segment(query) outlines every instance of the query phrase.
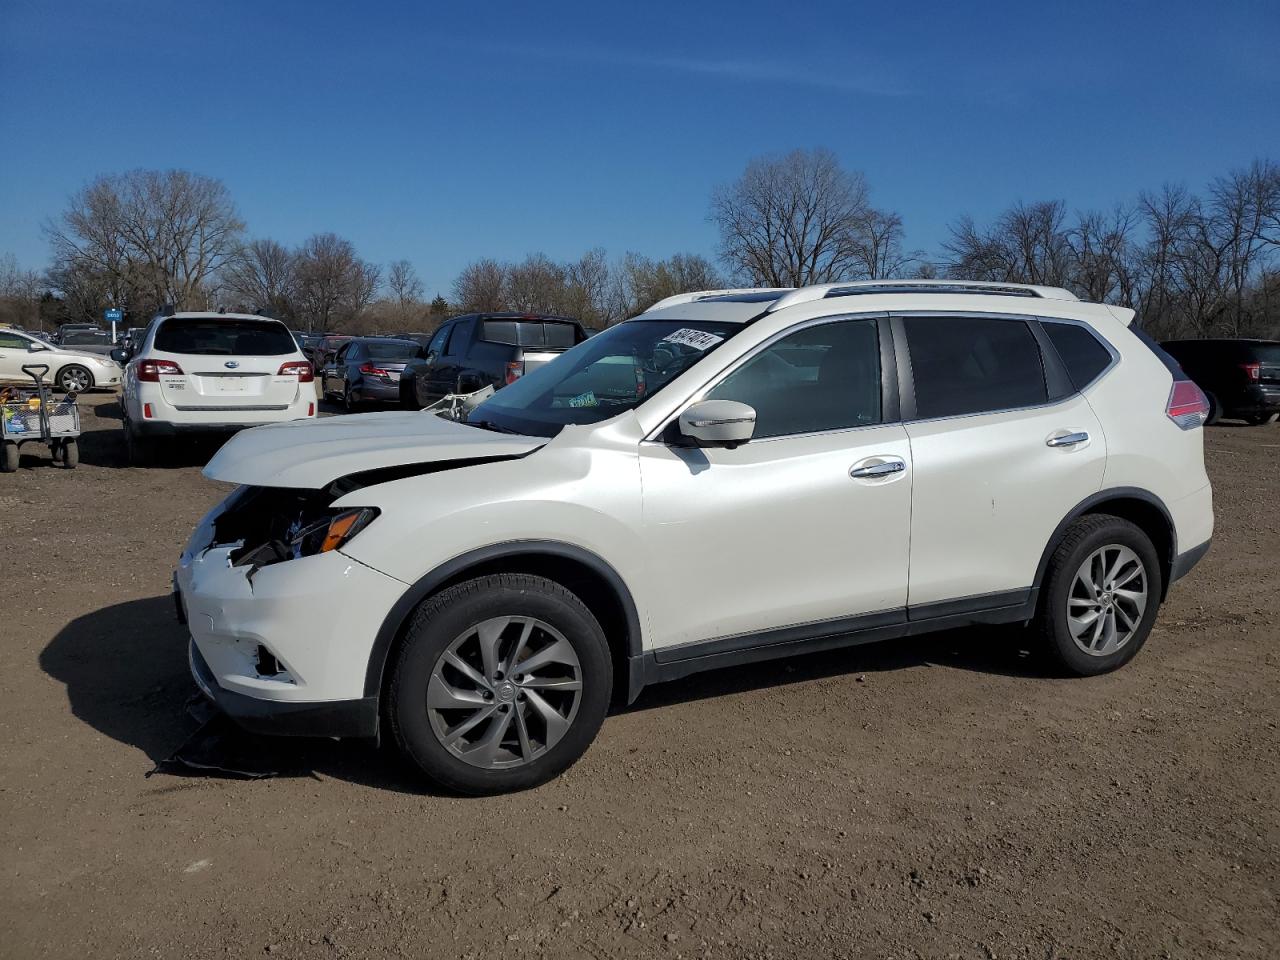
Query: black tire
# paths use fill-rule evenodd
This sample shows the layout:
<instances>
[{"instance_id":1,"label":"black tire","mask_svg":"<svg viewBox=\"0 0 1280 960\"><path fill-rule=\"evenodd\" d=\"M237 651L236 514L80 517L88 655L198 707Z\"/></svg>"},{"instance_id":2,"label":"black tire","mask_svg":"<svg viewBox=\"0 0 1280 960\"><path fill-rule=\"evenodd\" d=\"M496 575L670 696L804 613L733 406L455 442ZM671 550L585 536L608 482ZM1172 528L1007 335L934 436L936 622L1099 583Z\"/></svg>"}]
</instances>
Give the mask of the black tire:
<instances>
[{"instance_id":1,"label":"black tire","mask_svg":"<svg viewBox=\"0 0 1280 960\"><path fill-rule=\"evenodd\" d=\"M348 389L343 391L342 400L343 408L346 413L351 414L359 412L361 404L358 398L353 398L351 391Z\"/></svg>"},{"instance_id":2,"label":"black tire","mask_svg":"<svg viewBox=\"0 0 1280 960\"><path fill-rule=\"evenodd\" d=\"M412 617L404 639L391 666L386 709L388 727L401 752L433 780L459 793L474 795L492 794L532 788L559 775L583 755L604 721L612 693L612 661L605 636L597 620L577 596L554 581L526 574L495 574L457 584L424 601ZM567 731L543 753L517 766L499 769L476 767L454 755L434 732L427 708L427 687L440 658L455 640L479 623L501 615L535 618L553 627L571 645L581 667L581 692Z\"/></svg>"},{"instance_id":3,"label":"black tire","mask_svg":"<svg viewBox=\"0 0 1280 960\"><path fill-rule=\"evenodd\" d=\"M1274 422L1280 414L1274 413L1259 413L1248 415L1244 418L1249 425L1258 426L1265 425Z\"/></svg>"},{"instance_id":4,"label":"black tire","mask_svg":"<svg viewBox=\"0 0 1280 960\"><path fill-rule=\"evenodd\" d=\"M416 377L411 377L407 379L402 377L400 384L400 404L403 409L412 410L421 410L422 406L416 395Z\"/></svg>"},{"instance_id":5,"label":"black tire","mask_svg":"<svg viewBox=\"0 0 1280 960\"><path fill-rule=\"evenodd\" d=\"M59 370L56 379L57 386L65 392L82 392L92 388L94 384L92 373L85 367L78 364L69 364Z\"/></svg>"},{"instance_id":6,"label":"black tire","mask_svg":"<svg viewBox=\"0 0 1280 960\"><path fill-rule=\"evenodd\" d=\"M1144 644L1157 616L1163 593L1162 572L1156 550L1147 534L1131 522L1111 515L1097 514L1082 517L1071 524L1050 559L1041 591L1039 606L1034 626L1046 653L1057 666L1074 676L1094 676L1118 669L1134 657ZM1095 551L1113 545L1128 547L1141 560L1146 593L1145 607L1130 637L1115 651L1106 655L1093 655L1082 650L1073 638L1068 625L1068 603L1077 571Z\"/></svg>"},{"instance_id":7,"label":"black tire","mask_svg":"<svg viewBox=\"0 0 1280 960\"><path fill-rule=\"evenodd\" d=\"M70 439L63 442L61 446L61 456L59 459L65 469L75 469L79 462L79 452L77 439Z\"/></svg>"},{"instance_id":8,"label":"black tire","mask_svg":"<svg viewBox=\"0 0 1280 960\"><path fill-rule=\"evenodd\" d=\"M1204 424L1206 426L1218 423L1223 415L1223 411L1220 402L1214 394L1206 392L1205 394L1209 407Z\"/></svg>"},{"instance_id":9,"label":"black tire","mask_svg":"<svg viewBox=\"0 0 1280 960\"><path fill-rule=\"evenodd\" d=\"M144 437L132 427L127 419L123 427L127 461L130 466L141 467L150 466L154 461L154 447L152 441Z\"/></svg>"},{"instance_id":10,"label":"black tire","mask_svg":"<svg viewBox=\"0 0 1280 960\"><path fill-rule=\"evenodd\" d=\"M18 469L20 461L20 453L18 444L10 441L5 441L0 444L0 472L9 473L15 472Z\"/></svg>"}]
</instances>

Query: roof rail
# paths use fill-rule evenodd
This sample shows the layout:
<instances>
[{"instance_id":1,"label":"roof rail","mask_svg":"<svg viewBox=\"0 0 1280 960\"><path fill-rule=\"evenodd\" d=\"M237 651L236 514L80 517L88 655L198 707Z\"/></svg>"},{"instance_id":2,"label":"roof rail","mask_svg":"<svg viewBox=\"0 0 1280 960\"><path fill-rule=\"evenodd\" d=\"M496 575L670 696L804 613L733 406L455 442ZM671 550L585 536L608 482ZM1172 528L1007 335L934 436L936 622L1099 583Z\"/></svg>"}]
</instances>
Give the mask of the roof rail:
<instances>
[{"instance_id":1,"label":"roof rail","mask_svg":"<svg viewBox=\"0 0 1280 960\"><path fill-rule=\"evenodd\" d=\"M1072 301L1079 300L1074 294L1064 288L1023 284L952 280L875 280L816 285L799 288L776 301L768 309L772 312L801 303L828 298L857 295L913 294L926 293L1010 296Z\"/></svg>"},{"instance_id":2,"label":"roof rail","mask_svg":"<svg viewBox=\"0 0 1280 960\"><path fill-rule=\"evenodd\" d=\"M718 297L749 294L777 293L779 297L792 292L796 288L754 287L744 287L696 291L679 294L665 298L655 303L643 312L648 312L690 302Z\"/></svg>"}]
</instances>

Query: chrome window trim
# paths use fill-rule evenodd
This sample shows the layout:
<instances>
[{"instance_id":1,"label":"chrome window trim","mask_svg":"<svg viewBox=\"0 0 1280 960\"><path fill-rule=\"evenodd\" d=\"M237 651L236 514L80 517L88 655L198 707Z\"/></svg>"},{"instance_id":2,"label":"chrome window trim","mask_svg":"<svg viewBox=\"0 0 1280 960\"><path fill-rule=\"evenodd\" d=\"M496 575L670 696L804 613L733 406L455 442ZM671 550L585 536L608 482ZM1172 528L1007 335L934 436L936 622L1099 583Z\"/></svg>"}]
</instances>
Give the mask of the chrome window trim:
<instances>
[{"instance_id":1,"label":"chrome window trim","mask_svg":"<svg viewBox=\"0 0 1280 960\"><path fill-rule=\"evenodd\" d=\"M706 394L742 366L780 340L807 328L848 320L875 321L888 318L890 314L884 311L848 312L811 318L789 326L757 344L755 348L713 374L696 389L677 407L676 411L642 439L641 443L654 443L669 447L660 437L680 416L689 406L704 399ZM899 418L891 421L882 420L878 423L835 428L828 430L794 434L787 434L757 439L753 437L749 443L764 443L776 440L814 437L869 429L903 422ZM880 381L883 386L884 372L881 368ZM880 363L879 351L876 362Z\"/></svg>"}]
</instances>

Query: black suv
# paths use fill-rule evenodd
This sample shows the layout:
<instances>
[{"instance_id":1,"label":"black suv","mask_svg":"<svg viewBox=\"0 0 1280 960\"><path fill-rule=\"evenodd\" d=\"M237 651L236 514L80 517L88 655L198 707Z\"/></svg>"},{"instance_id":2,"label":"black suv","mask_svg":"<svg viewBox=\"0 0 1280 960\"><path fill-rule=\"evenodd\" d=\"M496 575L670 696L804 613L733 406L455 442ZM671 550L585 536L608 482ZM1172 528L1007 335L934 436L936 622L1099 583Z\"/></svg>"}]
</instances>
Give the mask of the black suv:
<instances>
[{"instance_id":1,"label":"black suv","mask_svg":"<svg viewBox=\"0 0 1280 960\"><path fill-rule=\"evenodd\" d=\"M1241 419L1255 425L1271 422L1280 414L1280 342L1255 339L1202 339L1166 341L1162 345L1206 395L1211 406L1207 422L1211 423L1223 417Z\"/></svg>"},{"instance_id":2,"label":"black suv","mask_svg":"<svg viewBox=\"0 0 1280 960\"><path fill-rule=\"evenodd\" d=\"M432 336L423 351L422 357L407 364L400 376L401 405L411 409L420 409L452 393L470 393L490 385L500 388L551 360L589 337L579 321L569 318L551 315L516 313L486 313L459 316L446 321Z\"/></svg>"}]
</instances>

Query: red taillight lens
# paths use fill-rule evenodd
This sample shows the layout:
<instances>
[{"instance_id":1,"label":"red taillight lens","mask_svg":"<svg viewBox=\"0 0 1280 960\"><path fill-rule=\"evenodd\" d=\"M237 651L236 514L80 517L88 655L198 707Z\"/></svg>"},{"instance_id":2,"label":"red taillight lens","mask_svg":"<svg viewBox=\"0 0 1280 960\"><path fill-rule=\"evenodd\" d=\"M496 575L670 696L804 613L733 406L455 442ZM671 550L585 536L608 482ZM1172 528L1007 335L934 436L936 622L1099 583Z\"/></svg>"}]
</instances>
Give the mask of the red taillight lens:
<instances>
[{"instance_id":1,"label":"red taillight lens","mask_svg":"<svg viewBox=\"0 0 1280 960\"><path fill-rule=\"evenodd\" d=\"M310 363L305 361L292 361L282 364L278 371L277 376L296 376L300 383L314 382L314 372Z\"/></svg>"},{"instance_id":2,"label":"red taillight lens","mask_svg":"<svg viewBox=\"0 0 1280 960\"><path fill-rule=\"evenodd\" d=\"M516 362L508 362L506 365L505 384L512 384L524 374L524 361L518 361Z\"/></svg>"},{"instance_id":3,"label":"red taillight lens","mask_svg":"<svg viewBox=\"0 0 1280 960\"><path fill-rule=\"evenodd\" d=\"M307 416L310 417L314 416L315 412L315 403L310 403L308 408L308 412Z\"/></svg>"},{"instance_id":4,"label":"red taillight lens","mask_svg":"<svg viewBox=\"0 0 1280 960\"><path fill-rule=\"evenodd\" d=\"M1170 419L1182 429L1187 430L1202 426L1210 410L1207 398L1195 383L1189 380L1175 380L1167 403L1166 412Z\"/></svg>"},{"instance_id":5,"label":"red taillight lens","mask_svg":"<svg viewBox=\"0 0 1280 960\"><path fill-rule=\"evenodd\" d=\"M390 374L384 369L378 367L371 363L367 362L360 366L359 370L362 374L371 375L389 378Z\"/></svg>"},{"instance_id":6,"label":"red taillight lens","mask_svg":"<svg viewBox=\"0 0 1280 960\"><path fill-rule=\"evenodd\" d=\"M160 375L182 375L183 372L179 365L174 362L165 360L148 360L139 361L137 367L137 380L145 382L159 382Z\"/></svg>"},{"instance_id":7,"label":"red taillight lens","mask_svg":"<svg viewBox=\"0 0 1280 960\"><path fill-rule=\"evenodd\" d=\"M1250 382L1256 383L1260 382L1261 364L1258 362L1239 364L1241 369L1245 372Z\"/></svg>"},{"instance_id":8,"label":"red taillight lens","mask_svg":"<svg viewBox=\"0 0 1280 960\"><path fill-rule=\"evenodd\" d=\"M150 403L145 403L143 406L143 415L145 419L149 419L153 418L153 414L152 407Z\"/></svg>"}]
</instances>

